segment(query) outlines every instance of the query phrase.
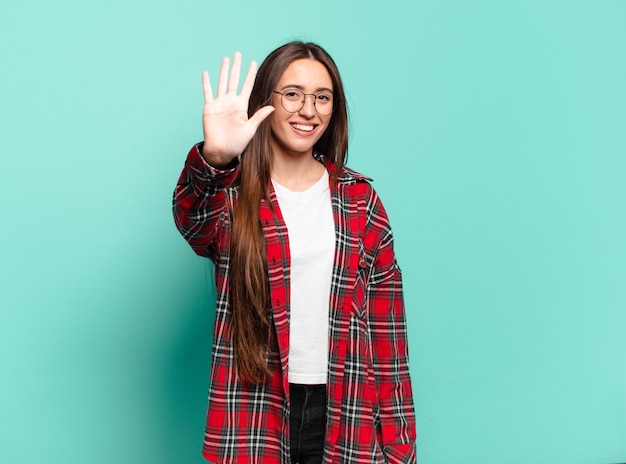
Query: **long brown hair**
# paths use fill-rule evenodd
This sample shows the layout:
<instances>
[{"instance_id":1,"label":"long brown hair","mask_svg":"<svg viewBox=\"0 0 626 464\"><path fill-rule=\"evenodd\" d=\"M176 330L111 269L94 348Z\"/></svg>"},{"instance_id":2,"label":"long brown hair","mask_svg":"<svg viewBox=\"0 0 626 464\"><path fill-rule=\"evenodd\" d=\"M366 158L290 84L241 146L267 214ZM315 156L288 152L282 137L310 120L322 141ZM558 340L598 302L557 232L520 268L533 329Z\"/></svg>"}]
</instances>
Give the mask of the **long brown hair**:
<instances>
[{"instance_id":1,"label":"long brown hair","mask_svg":"<svg viewBox=\"0 0 626 464\"><path fill-rule=\"evenodd\" d=\"M231 260L230 282L234 349L238 372L241 379L254 383L261 383L267 379L270 372L265 360L273 330L266 258L265 243L259 217L260 200L264 199L269 202L272 153L270 142L272 135L268 117L261 125L241 156L240 174L235 182L239 185L238 201L232 212L233 222L230 248ZM278 81L288 66L295 60L308 58L316 60L323 64L329 73L333 84L334 98L334 109L329 126L313 148L314 152L324 155L334 166L331 178L335 183L347 159L348 139L348 116L344 90L339 72L331 56L317 44L296 41L288 43L271 52L259 68L250 98L248 112L250 116L269 102Z\"/></svg>"}]
</instances>

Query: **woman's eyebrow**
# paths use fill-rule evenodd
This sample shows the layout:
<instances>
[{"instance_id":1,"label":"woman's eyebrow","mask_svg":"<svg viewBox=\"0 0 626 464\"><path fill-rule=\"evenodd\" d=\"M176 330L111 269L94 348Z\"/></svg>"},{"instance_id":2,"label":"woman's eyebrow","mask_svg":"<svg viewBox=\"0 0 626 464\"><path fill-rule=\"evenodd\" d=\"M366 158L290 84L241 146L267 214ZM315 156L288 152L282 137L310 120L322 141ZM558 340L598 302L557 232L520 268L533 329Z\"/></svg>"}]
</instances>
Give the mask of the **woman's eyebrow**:
<instances>
[{"instance_id":1,"label":"woman's eyebrow","mask_svg":"<svg viewBox=\"0 0 626 464\"><path fill-rule=\"evenodd\" d=\"M297 84L286 84L288 85L284 85L281 89L282 90L289 88L293 88L298 89L304 91L304 86ZM332 93L333 91L332 89L325 87L318 87L315 92L319 92L326 91Z\"/></svg>"}]
</instances>

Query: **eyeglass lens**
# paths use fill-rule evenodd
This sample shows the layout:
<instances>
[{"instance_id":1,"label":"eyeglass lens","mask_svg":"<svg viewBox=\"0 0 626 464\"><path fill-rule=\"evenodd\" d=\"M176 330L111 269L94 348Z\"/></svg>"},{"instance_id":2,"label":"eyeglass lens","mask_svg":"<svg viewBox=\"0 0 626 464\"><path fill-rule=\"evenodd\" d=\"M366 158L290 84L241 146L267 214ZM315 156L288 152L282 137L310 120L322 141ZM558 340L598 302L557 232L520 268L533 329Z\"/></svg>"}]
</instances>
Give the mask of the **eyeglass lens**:
<instances>
[{"instance_id":1,"label":"eyeglass lens","mask_svg":"<svg viewBox=\"0 0 626 464\"><path fill-rule=\"evenodd\" d=\"M294 113L300 111L303 106L304 106L306 97L309 96L313 98L315 108L320 115L328 115L332 113L333 109L333 95L329 92L323 92L316 94L307 94L297 89L289 89L279 92L281 95L281 102L284 109L289 112Z\"/></svg>"}]
</instances>

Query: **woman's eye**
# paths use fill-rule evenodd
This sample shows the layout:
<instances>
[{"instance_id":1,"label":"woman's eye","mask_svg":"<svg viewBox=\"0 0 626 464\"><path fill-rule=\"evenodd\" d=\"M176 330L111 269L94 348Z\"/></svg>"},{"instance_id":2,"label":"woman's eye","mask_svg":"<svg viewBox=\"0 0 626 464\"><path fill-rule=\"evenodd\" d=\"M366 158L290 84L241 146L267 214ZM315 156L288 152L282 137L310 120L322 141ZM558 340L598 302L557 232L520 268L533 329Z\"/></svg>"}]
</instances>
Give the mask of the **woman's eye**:
<instances>
[{"instance_id":1,"label":"woman's eye","mask_svg":"<svg viewBox=\"0 0 626 464\"><path fill-rule=\"evenodd\" d=\"M320 94L316 97L320 102L325 103L327 103L331 101L331 96L328 94Z\"/></svg>"},{"instance_id":2,"label":"woman's eye","mask_svg":"<svg viewBox=\"0 0 626 464\"><path fill-rule=\"evenodd\" d=\"M300 94L296 91L285 91L283 95L289 99L297 100L297 99L301 98Z\"/></svg>"}]
</instances>

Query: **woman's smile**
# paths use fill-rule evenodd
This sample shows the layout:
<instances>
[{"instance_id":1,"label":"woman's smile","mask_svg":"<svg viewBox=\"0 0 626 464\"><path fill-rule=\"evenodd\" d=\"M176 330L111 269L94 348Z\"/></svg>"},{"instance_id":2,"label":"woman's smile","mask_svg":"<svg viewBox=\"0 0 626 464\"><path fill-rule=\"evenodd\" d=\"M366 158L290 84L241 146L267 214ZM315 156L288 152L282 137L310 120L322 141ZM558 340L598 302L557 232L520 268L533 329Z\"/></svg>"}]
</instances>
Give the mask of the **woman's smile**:
<instances>
[{"instance_id":1,"label":"woman's smile","mask_svg":"<svg viewBox=\"0 0 626 464\"><path fill-rule=\"evenodd\" d=\"M316 125L297 123L291 123L291 126L295 129L300 132L311 132L315 129Z\"/></svg>"}]
</instances>

